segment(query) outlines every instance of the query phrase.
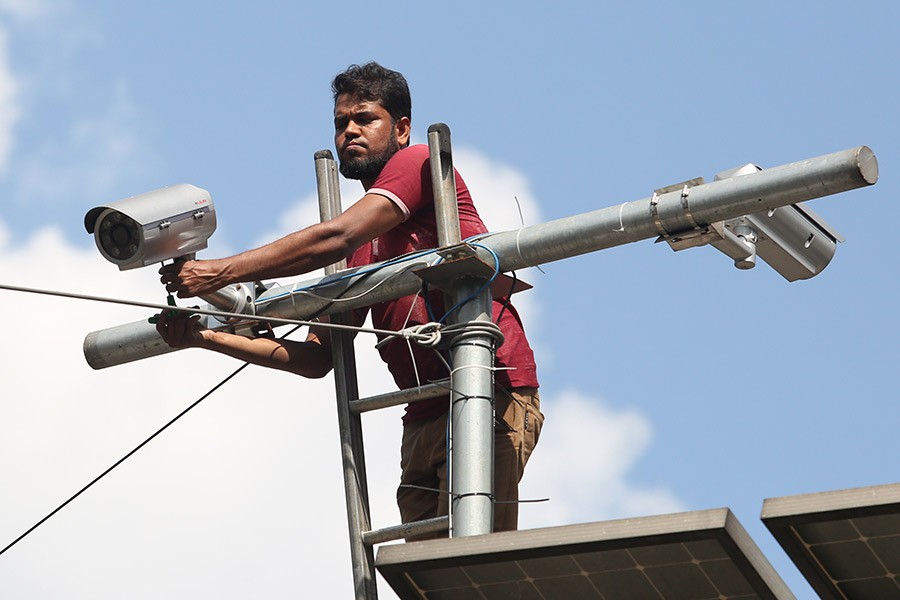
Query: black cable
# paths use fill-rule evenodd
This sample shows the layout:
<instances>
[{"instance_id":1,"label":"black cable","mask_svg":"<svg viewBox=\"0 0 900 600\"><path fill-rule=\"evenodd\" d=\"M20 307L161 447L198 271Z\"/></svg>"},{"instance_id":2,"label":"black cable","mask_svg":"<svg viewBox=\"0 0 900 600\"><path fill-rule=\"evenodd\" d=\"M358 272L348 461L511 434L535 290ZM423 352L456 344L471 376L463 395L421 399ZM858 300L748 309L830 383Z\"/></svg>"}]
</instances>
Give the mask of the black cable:
<instances>
[{"instance_id":1,"label":"black cable","mask_svg":"<svg viewBox=\"0 0 900 600\"><path fill-rule=\"evenodd\" d=\"M5 547L0 552L0 556L48 520L118 466L173 424L230 380L251 363L244 363L224 379L145 440L111 466L63 503ZM293 333L298 327L287 334Z\"/></svg>"}]
</instances>

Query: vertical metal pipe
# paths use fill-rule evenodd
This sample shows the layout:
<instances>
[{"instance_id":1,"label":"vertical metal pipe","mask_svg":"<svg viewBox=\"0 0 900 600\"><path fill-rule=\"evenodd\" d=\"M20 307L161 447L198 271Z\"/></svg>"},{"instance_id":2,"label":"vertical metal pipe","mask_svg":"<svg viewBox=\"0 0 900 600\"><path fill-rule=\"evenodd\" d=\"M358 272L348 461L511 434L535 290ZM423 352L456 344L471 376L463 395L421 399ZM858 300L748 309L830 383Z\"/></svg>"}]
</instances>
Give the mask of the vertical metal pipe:
<instances>
[{"instance_id":1,"label":"vertical metal pipe","mask_svg":"<svg viewBox=\"0 0 900 600\"><path fill-rule=\"evenodd\" d=\"M323 222L334 218L342 213L337 165L330 150L325 149L315 153L314 157L317 185L317 192L320 220ZM338 270L346 268L346 259L325 267L326 275L334 273Z\"/></svg>"},{"instance_id":2,"label":"vertical metal pipe","mask_svg":"<svg viewBox=\"0 0 900 600\"><path fill-rule=\"evenodd\" d=\"M373 548L363 542L363 533L371 529L361 421L360 416L351 412L349 404L359 398L353 338L349 333L332 330L331 341L340 437L351 555L356 600L377 600L377 591ZM320 217L322 221L333 219L341 213L341 205L337 166L329 149L315 153L315 161ZM331 322L346 324L350 321L348 312L331 315ZM327 274L346 268L346 259L325 268Z\"/></svg>"},{"instance_id":3,"label":"vertical metal pipe","mask_svg":"<svg viewBox=\"0 0 900 600\"><path fill-rule=\"evenodd\" d=\"M451 537L462 537L492 533L493 528L494 408L494 338L490 333L475 331L456 335L451 342L451 421L450 476L451 501L450 518ZM455 297L458 303L472 297L461 305L453 319L455 323L492 322L492 301L489 287L482 280L467 278L457 282Z\"/></svg>"},{"instance_id":4,"label":"vertical metal pipe","mask_svg":"<svg viewBox=\"0 0 900 600\"><path fill-rule=\"evenodd\" d=\"M451 389L449 478L451 495L450 510L450 536L459 537L491 533L493 523L493 381L494 341L488 332L467 333L456 335L450 344L451 362ZM439 248L455 245L461 242L455 173L453 168L449 126L439 123L429 126L428 133L431 171ZM455 282L453 292L449 294L448 306L461 305L449 319L454 323L466 323L472 321L491 321L492 302L489 290L480 279L464 278Z\"/></svg>"},{"instance_id":5,"label":"vertical metal pipe","mask_svg":"<svg viewBox=\"0 0 900 600\"><path fill-rule=\"evenodd\" d=\"M435 211L437 230L438 247L445 247L457 244L461 241L455 175L452 158L449 127L441 122L430 126L427 133L430 156L430 166L433 186Z\"/></svg>"}]
</instances>

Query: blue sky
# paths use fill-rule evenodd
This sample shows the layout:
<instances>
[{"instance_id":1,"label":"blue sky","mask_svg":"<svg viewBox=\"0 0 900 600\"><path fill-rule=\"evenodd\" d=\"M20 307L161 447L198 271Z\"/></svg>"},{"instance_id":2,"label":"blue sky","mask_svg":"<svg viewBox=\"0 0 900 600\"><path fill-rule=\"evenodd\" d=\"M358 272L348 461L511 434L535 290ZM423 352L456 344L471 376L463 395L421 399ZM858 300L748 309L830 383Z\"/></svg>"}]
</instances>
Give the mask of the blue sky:
<instances>
[{"instance_id":1,"label":"blue sky","mask_svg":"<svg viewBox=\"0 0 900 600\"><path fill-rule=\"evenodd\" d=\"M846 240L821 276L789 284L764 264L744 273L711 247L680 252L647 241L549 265L522 275L537 287L519 300L538 358L547 425L523 485L524 494L553 501L523 508L523 527L535 527L729 506L799 599L814 595L758 519L764 498L898 482L898 280L891 222L900 154L895 29L900 10L894 2L557 3L550 8L517 3L458 3L452 11L417 3L363 4L68 2L5 0L0 12L0 282L160 302L164 298L152 268L122 274L102 260L82 226L83 214L95 205L175 183L188 182L211 191L220 225L205 256L226 256L315 221L313 152L332 146L330 78L349 64L375 59L406 74L412 88L414 134L421 142L429 123L450 124L458 163L490 228L518 228L517 197L530 224L643 198L662 186L751 162L770 167L861 145L872 147L882 169L878 185L810 203ZM257 370L240 377L0 559L0 590L15 598L294 597L313 589L322 597L349 595L350 576L331 384ZM230 372L234 362L192 351L93 372L80 355L85 333L145 317L140 310L0 292L8 343L0 353L0 546L13 539ZM365 418L375 523L394 524L399 412ZM389 378L360 335L364 393L390 390ZM352 183L343 188L346 201L359 192Z\"/></svg>"}]
</instances>

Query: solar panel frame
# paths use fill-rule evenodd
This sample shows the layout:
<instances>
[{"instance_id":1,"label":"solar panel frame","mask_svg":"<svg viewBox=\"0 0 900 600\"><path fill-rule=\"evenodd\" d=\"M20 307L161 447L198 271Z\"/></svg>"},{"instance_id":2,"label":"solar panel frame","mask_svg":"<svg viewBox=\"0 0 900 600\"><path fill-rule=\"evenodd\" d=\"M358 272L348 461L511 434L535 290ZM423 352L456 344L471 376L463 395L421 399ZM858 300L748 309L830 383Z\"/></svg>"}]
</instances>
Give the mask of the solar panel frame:
<instances>
[{"instance_id":1,"label":"solar panel frame","mask_svg":"<svg viewBox=\"0 0 900 600\"><path fill-rule=\"evenodd\" d=\"M764 501L761 517L767 527L822 600L865 600L876 597L882 600L900 598L900 484L882 485L768 499ZM887 564L878 551L872 547L872 540L884 542L890 539L893 552ZM878 527L881 522L882 531L861 531L860 528ZM894 526L894 530L883 531L884 525ZM863 578L858 575L868 568L869 572ZM879 562L885 573L879 576ZM855 568L857 577L850 576ZM872 591L879 586L882 592Z\"/></svg>"},{"instance_id":2,"label":"solar panel frame","mask_svg":"<svg viewBox=\"0 0 900 600\"><path fill-rule=\"evenodd\" d=\"M767 600L787 600L795 598L728 508L701 511L447 539L383 546L378 549L376 568L402 600L419 600L510 597L499 593L502 585L516 583L523 598L550 600L558 598L611 599L601 593L604 584L621 584L633 572L629 585L649 585L647 596L666 600L678 598L757 598ZM592 572L587 560L616 560L619 550L623 559L623 564L598 567ZM663 595L660 589L672 589L674 583L685 584L686 588L674 594ZM626 578L606 583L602 578L613 574ZM687 549L690 560L674 558ZM724 595L722 587L731 589L734 594ZM704 591L691 592L691 584ZM635 568L629 569L626 561L631 561Z\"/></svg>"}]
</instances>

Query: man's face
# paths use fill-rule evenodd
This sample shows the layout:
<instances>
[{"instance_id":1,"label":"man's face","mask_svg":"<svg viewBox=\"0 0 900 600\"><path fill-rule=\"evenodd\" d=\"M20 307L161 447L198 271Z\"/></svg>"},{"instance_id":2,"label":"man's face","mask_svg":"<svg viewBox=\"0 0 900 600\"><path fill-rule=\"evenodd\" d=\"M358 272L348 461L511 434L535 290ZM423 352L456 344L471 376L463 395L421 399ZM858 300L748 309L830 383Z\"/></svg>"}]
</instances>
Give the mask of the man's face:
<instances>
[{"instance_id":1,"label":"man's face","mask_svg":"<svg viewBox=\"0 0 900 600\"><path fill-rule=\"evenodd\" d=\"M393 123L389 113L380 103L371 101L362 101L355 97L345 94L337 98L334 111L335 145L340 163L340 171L345 177L371 183L376 178L392 155L408 143L410 131L409 120L406 116Z\"/></svg>"}]
</instances>

